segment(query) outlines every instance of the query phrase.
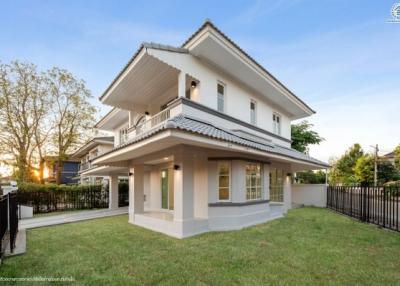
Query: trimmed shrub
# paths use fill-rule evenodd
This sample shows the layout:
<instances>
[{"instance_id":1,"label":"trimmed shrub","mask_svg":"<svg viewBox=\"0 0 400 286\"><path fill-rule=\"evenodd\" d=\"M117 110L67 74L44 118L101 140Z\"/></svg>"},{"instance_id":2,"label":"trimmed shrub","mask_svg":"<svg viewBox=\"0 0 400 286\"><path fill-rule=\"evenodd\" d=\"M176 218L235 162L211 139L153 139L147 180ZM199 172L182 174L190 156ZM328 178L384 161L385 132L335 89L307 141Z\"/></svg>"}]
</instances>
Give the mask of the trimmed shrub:
<instances>
[{"instance_id":1,"label":"trimmed shrub","mask_svg":"<svg viewBox=\"0 0 400 286\"><path fill-rule=\"evenodd\" d=\"M86 191L99 191L99 193L102 189L102 185L66 185L46 184L25 183L18 185L18 191L21 192L58 192L79 191L83 192Z\"/></svg>"}]
</instances>

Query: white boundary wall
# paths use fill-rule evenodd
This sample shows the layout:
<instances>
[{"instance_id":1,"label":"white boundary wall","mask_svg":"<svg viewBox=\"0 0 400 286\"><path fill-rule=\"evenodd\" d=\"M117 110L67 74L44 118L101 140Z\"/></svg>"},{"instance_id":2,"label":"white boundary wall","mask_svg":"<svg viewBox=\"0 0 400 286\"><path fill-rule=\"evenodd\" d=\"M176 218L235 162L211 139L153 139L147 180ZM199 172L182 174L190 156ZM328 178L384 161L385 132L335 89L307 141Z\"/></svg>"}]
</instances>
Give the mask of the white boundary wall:
<instances>
[{"instance_id":1,"label":"white boundary wall","mask_svg":"<svg viewBox=\"0 0 400 286\"><path fill-rule=\"evenodd\" d=\"M295 205L316 206L319 207L326 207L327 190L327 186L324 184L292 184L292 203Z\"/></svg>"}]
</instances>

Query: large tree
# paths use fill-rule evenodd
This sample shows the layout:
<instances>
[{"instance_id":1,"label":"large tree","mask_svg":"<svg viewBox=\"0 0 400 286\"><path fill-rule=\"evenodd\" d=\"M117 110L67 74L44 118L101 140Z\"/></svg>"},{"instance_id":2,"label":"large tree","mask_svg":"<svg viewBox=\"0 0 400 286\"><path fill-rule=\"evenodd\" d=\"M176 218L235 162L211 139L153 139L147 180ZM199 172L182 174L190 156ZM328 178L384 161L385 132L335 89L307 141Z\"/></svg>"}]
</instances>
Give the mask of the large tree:
<instances>
[{"instance_id":1,"label":"large tree","mask_svg":"<svg viewBox=\"0 0 400 286\"><path fill-rule=\"evenodd\" d=\"M309 151L309 145L318 144L324 140L318 133L310 129L314 126L306 121L302 121L301 123L297 124L292 124L291 126L291 130L292 148L293 148L301 152L306 153Z\"/></svg>"},{"instance_id":2,"label":"large tree","mask_svg":"<svg viewBox=\"0 0 400 286\"><path fill-rule=\"evenodd\" d=\"M358 183L355 173L354 169L356 165L357 161L360 157L364 156L364 152L361 147L360 144L356 143L347 150L346 153L337 160L331 162L332 167L329 174L329 180L331 184L338 184L349 185Z\"/></svg>"},{"instance_id":3,"label":"large tree","mask_svg":"<svg viewBox=\"0 0 400 286\"><path fill-rule=\"evenodd\" d=\"M49 91L54 103L52 112L53 114L54 129L53 138L57 156L57 169L56 182L60 184L61 173L63 166L62 161L68 158L68 153L82 143L88 140L92 135L92 129L95 121L96 109L89 101L91 97L90 91L85 86L85 82L74 77L72 74L65 70L57 68L53 68L47 74L49 85Z\"/></svg>"},{"instance_id":4,"label":"large tree","mask_svg":"<svg viewBox=\"0 0 400 286\"><path fill-rule=\"evenodd\" d=\"M400 170L400 144L394 149L394 153L395 165L399 172Z\"/></svg>"},{"instance_id":5,"label":"large tree","mask_svg":"<svg viewBox=\"0 0 400 286\"><path fill-rule=\"evenodd\" d=\"M26 181L30 179L32 163L32 158L35 148L35 143L32 139L37 131L43 119L43 113L45 109L46 88L44 82L43 75L38 73L35 65L28 63L23 63L15 61L8 64L0 63L0 149L3 154L11 154L14 159L16 170L16 177L18 181Z\"/></svg>"},{"instance_id":6,"label":"large tree","mask_svg":"<svg viewBox=\"0 0 400 286\"><path fill-rule=\"evenodd\" d=\"M362 156L358 158L354 167L354 172L357 182L362 184L371 183L374 181L374 159L371 155L367 154Z\"/></svg>"}]
</instances>

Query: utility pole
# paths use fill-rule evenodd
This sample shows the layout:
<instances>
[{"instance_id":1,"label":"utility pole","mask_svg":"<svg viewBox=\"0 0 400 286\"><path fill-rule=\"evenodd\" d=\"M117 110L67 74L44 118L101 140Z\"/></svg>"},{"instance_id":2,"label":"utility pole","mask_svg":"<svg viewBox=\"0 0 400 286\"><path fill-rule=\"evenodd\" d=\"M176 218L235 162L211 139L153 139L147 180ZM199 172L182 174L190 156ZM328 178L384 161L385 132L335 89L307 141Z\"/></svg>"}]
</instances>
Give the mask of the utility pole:
<instances>
[{"instance_id":1,"label":"utility pole","mask_svg":"<svg viewBox=\"0 0 400 286\"><path fill-rule=\"evenodd\" d=\"M379 149L378 148L378 144L376 144L376 145L372 147L375 149L374 154L374 185L376 188L377 184L377 169L378 157L378 153Z\"/></svg>"}]
</instances>

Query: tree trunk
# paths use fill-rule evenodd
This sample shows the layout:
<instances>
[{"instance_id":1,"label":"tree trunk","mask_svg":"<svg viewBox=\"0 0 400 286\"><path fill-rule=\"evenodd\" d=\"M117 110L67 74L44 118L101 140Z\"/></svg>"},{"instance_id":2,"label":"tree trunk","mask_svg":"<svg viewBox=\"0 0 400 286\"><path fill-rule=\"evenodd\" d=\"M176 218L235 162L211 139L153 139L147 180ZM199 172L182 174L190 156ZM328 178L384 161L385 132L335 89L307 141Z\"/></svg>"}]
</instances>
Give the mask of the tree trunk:
<instances>
[{"instance_id":1,"label":"tree trunk","mask_svg":"<svg viewBox=\"0 0 400 286\"><path fill-rule=\"evenodd\" d=\"M40 184L44 184L44 174L45 160L42 158L40 158L39 169L39 178Z\"/></svg>"},{"instance_id":2,"label":"tree trunk","mask_svg":"<svg viewBox=\"0 0 400 286\"><path fill-rule=\"evenodd\" d=\"M61 175L63 166L62 161L63 160L59 157L57 161L57 165L56 180L56 184L61 184Z\"/></svg>"}]
</instances>

